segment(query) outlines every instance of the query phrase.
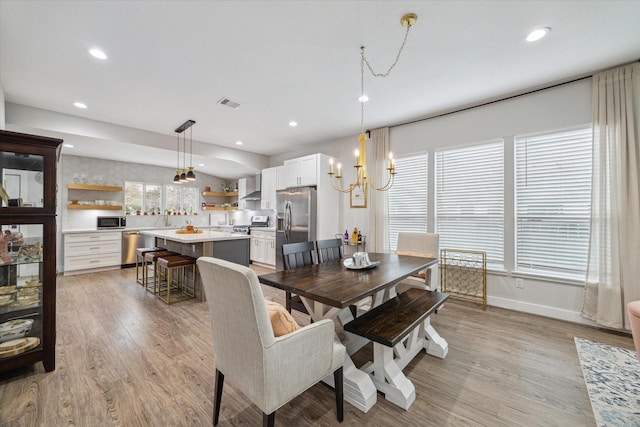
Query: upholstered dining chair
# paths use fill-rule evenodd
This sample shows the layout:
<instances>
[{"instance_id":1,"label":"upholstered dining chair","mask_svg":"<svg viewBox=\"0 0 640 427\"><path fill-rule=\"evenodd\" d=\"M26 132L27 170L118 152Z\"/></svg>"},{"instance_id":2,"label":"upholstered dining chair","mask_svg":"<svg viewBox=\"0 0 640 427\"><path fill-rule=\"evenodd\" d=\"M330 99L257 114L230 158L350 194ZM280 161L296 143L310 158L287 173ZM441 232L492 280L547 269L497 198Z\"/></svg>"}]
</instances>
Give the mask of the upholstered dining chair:
<instances>
[{"instance_id":1,"label":"upholstered dining chair","mask_svg":"<svg viewBox=\"0 0 640 427\"><path fill-rule=\"evenodd\" d=\"M225 377L263 412L263 426L274 426L276 410L333 372L334 377L337 419L343 421L343 378L342 367L346 352L345 347L335 339L334 324L331 320L325 319L303 327L288 334L275 338L260 284L254 271L241 265L210 257L200 257L197 262L211 317L213 340L214 361L216 370L213 426L218 424L223 386Z\"/></svg>"},{"instance_id":2,"label":"upholstered dining chair","mask_svg":"<svg viewBox=\"0 0 640 427\"><path fill-rule=\"evenodd\" d=\"M318 258L318 262L322 263L341 259L343 256L343 246L342 239L337 239L332 239L320 240L316 241L316 246Z\"/></svg>"},{"instance_id":3,"label":"upholstered dining chair","mask_svg":"<svg viewBox=\"0 0 640 427\"><path fill-rule=\"evenodd\" d=\"M437 233L415 232L399 232L398 236L396 253L400 255L418 256L422 257L435 258L439 257L439 236ZM412 288L417 288L435 290L439 290L439 275L438 264L434 265L410 277L399 283L396 289L398 293L403 292L407 289Z\"/></svg>"},{"instance_id":4,"label":"upholstered dining chair","mask_svg":"<svg viewBox=\"0 0 640 427\"><path fill-rule=\"evenodd\" d=\"M627 309L631 326L633 340L639 360L640 360L640 301L633 301L627 304Z\"/></svg>"},{"instance_id":5,"label":"upholstered dining chair","mask_svg":"<svg viewBox=\"0 0 640 427\"><path fill-rule=\"evenodd\" d=\"M315 246L314 242L302 242L298 243L283 244L283 262L285 270L295 269L304 266L314 264L316 263L314 252L315 252ZM285 307L290 314L292 309L294 309L303 313L308 314L308 311L298 295L289 292L285 292Z\"/></svg>"}]
</instances>

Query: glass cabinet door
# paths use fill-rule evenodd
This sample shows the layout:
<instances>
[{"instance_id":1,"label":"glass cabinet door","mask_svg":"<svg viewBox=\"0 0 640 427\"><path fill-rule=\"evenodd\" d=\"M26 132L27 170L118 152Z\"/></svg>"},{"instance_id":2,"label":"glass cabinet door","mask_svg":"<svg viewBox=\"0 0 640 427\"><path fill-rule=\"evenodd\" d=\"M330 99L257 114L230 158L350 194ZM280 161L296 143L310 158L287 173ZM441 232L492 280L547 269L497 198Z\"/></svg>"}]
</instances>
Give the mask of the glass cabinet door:
<instances>
[{"instance_id":1,"label":"glass cabinet door","mask_svg":"<svg viewBox=\"0 0 640 427\"><path fill-rule=\"evenodd\" d=\"M44 161L44 156L36 154L28 153L11 152L5 151L0 154L0 167L2 174L2 181L0 185L0 202L2 207L35 207L40 208L44 207L44 182L45 178ZM55 179L55 177L45 177L48 179Z\"/></svg>"},{"instance_id":2,"label":"glass cabinet door","mask_svg":"<svg viewBox=\"0 0 640 427\"><path fill-rule=\"evenodd\" d=\"M44 224L21 224L1 224L2 234L0 238L0 360L42 348L43 336L43 312L42 308L43 288L47 286L55 286L55 283L47 284L43 271L43 248Z\"/></svg>"}]
</instances>

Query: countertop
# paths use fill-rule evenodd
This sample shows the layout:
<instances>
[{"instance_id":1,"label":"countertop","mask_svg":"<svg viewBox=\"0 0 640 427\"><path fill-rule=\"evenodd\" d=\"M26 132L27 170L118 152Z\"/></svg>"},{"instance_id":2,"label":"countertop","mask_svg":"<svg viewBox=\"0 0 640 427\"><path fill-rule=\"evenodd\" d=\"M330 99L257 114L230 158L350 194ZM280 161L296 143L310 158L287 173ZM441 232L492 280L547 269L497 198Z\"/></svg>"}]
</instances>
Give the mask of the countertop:
<instances>
[{"instance_id":1,"label":"countertop","mask_svg":"<svg viewBox=\"0 0 640 427\"><path fill-rule=\"evenodd\" d=\"M150 227L131 227L121 228L101 229L99 230L95 228L79 229L62 229L61 232L63 234L84 233L95 232L132 232L136 231L157 230L177 230L181 228L172 226L168 227L161 227L163 228L148 226ZM197 228L202 229L220 229L232 231L230 230L234 227L230 225L205 225L203 226L197 226Z\"/></svg>"},{"instance_id":2,"label":"countertop","mask_svg":"<svg viewBox=\"0 0 640 427\"><path fill-rule=\"evenodd\" d=\"M151 230L140 230L142 234L165 239L181 243L193 243L230 240L250 239L250 235L234 234L226 232L222 232L207 230L203 230L203 233L193 234L177 234L175 229L170 230L166 229L155 229Z\"/></svg>"}]
</instances>

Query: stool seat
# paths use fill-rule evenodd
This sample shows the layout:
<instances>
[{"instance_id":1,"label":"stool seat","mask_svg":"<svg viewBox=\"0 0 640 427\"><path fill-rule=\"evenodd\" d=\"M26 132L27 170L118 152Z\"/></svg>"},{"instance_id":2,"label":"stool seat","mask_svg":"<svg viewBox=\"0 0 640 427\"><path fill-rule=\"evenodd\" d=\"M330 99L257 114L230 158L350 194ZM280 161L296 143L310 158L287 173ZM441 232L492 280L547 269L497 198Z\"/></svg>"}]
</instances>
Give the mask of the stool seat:
<instances>
[{"instance_id":1,"label":"stool seat","mask_svg":"<svg viewBox=\"0 0 640 427\"><path fill-rule=\"evenodd\" d=\"M147 252L151 252L162 251L166 250L166 249L158 247L148 247L144 248L136 248L136 254L139 255L143 255L147 253Z\"/></svg>"},{"instance_id":2,"label":"stool seat","mask_svg":"<svg viewBox=\"0 0 640 427\"><path fill-rule=\"evenodd\" d=\"M176 255L180 255L176 253L171 251L164 250L162 251L150 252L146 252L144 256L146 260L154 262L157 261L158 258L163 257Z\"/></svg>"},{"instance_id":3,"label":"stool seat","mask_svg":"<svg viewBox=\"0 0 640 427\"><path fill-rule=\"evenodd\" d=\"M196 259L192 257L186 256L172 256L164 257L164 256L158 258L157 262L164 267L169 267L169 268L182 266L191 265L196 263Z\"/></svg>"}]
</instances>

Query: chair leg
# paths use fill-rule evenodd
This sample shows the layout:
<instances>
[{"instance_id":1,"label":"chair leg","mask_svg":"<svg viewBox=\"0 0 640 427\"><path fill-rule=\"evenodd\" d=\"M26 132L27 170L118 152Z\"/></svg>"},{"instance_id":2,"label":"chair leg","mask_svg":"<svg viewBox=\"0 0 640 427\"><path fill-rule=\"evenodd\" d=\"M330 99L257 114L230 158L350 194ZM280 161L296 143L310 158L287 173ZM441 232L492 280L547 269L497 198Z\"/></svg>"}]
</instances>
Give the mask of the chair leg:
<instances>
[{"instance_id":1,"label":"chair leg","mask_svg":"<svg viewBox=\"0 0 640 427\"><path fill-rule=\"evenodd\" d=\"M357 317L357 306L355 305L350 305L349 308L351 312L354 319L358 318Z\"/></svg>"},{"instance_id":2,"label":"chair leg","mask_svg":"<svg viewBox=\"0 0 640 427\"><path fill-rule=\"evenodd\" d=\"M274 427L275 419L275 411L269 414L267 414L263 413L263 427Z\"/></svg>"},{"instance_id":3,"label":"chair leg","mask_svg":"<svg viewBox=\"0 0 640 427\"><path fill-rule=\"evenodd\" d=\"M342 422L344 418L344 407L343 384L343 367L341 367L334 372L334 386L336 398L337 421Z\"/></svg>"},{"instance_id":4,"label":"chair leg","mask_svg":"<svg viewBox=\"0 0 640 427\"><path fill-rule=\"evenodd\" d=\"M218 424L220 409L221 397L223 388L224 380L224 374L219 371L216 368L215 387L214 415L213 424L214 426Z\"/></svg>"}]
</instances>

